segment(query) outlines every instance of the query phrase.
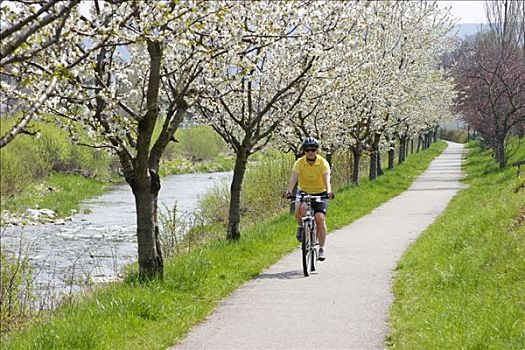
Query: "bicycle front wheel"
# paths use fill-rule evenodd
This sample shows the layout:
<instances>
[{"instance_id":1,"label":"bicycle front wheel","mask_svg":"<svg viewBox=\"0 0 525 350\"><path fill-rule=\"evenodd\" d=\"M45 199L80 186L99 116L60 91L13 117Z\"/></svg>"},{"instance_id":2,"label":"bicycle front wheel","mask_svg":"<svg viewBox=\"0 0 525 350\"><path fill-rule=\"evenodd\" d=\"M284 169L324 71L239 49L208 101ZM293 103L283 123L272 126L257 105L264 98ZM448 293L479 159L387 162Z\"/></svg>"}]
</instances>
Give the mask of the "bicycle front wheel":
<instances>
[{"instance_id":1,"label":"bicycle front wheel","mask_svg":"<svg viewBox=\"0 0 525 350\"><path fill-rule=\"evenodd\" d=\"M309 225L305 224L303 227L302 243L301 247L302 253L302 261L304 276L308 277L311 273L313 264L312 263L312 258L314 258L313 253L311 235L311 231Z\"/></svg>"},{"instance_id":2,"label":"bicycle front wheel","mask_svg":"<svg viewBox=\"0 0 525 350\"><path fill-rule=\"evenodd\" d=\"M311 237L310 239L311 245L310 243L311 248L311 252L310 256L311 262L311 271L316 271L316 266L318 255L318 250L319 248L315 223L313 228L310 232Z\"/></svg>"}]
</instances>

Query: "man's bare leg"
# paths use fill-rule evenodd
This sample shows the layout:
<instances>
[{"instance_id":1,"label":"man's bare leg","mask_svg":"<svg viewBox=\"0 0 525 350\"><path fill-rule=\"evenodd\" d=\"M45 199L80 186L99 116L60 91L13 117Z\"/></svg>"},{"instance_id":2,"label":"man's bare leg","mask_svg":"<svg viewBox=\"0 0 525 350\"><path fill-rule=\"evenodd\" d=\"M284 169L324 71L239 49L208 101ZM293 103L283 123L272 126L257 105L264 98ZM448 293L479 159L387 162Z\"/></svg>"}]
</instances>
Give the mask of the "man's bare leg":
<instances>
[{"instance_id":1,"label":"man's bare leg","mask_svg":"<svg viewBox=\"0 0 525 350\"><path fill-rule=\"evenodd\" d=\"M317 235L319 242L320 247L324 247L326 242L327 229L326 225L325 216L323 213L316 213L315 216L316 221L317 225Z\"/></svg>"}]
</instances>

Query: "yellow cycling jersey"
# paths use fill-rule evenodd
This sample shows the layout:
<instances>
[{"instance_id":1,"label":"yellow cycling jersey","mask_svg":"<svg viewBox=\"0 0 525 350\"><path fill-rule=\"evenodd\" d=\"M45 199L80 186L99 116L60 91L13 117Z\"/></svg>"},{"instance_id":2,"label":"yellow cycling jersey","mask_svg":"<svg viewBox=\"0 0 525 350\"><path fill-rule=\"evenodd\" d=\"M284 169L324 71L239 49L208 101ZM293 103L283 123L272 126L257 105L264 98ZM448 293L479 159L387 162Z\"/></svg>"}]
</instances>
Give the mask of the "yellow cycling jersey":
<instances>
[{"instance_id":1,"label":"yellow cycling jersey","mask_svg":"<svg viewBox=\"0 0 525 350\"><path fill-rule=\"evenodd\" d=\"M301 157L294 163L293 170L294 172L298 173L298 186L300 190L310 194L315 194L324 192L327 190L323 181L323 177L322 175L330 172L329 164L324 158L319 155L316 155L316 160L312 165L306 160L306 156Z\"/></svg>"}]
</instances>

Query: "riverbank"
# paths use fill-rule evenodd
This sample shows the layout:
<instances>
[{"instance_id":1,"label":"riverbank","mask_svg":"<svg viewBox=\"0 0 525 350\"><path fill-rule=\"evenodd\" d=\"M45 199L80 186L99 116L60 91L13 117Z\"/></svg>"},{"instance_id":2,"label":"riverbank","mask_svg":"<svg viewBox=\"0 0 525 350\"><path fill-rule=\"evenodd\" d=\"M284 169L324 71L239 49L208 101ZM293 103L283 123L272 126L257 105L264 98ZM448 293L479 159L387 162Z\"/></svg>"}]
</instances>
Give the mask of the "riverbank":
<instances>
[{"instance_id":1,"label":"riverbank","mask_svg":"<svg viewBox=\"0 0 525 350\"><path fill-rule=\"evenodd\" d=\"M110 178L99 179L95 177L85 177L81 175L52 173L46 179L28 186L18 194L2 198L1 205L1 211L0 226L17 226L53 223L61 224L71 219L71 216L80 212L87 213L89 209L81 207L81 203L101 195L114 185L125 183L123 178L114 173ZM161 162L161 177L178 174L223 172L230 171L233 167L234 161L232 157L222 155L213 160L199 160L195 161L185 160L174 160Z\"/></svg>"},{"instance_id":2,"label":"riverbank","mask_svg":"<svg viewBox=\"0 0 525 350\"><path fill-rule=\"evenodd\" d=\"M267 221L259 223L244 231L239 242L229 242L222 239L213 240L189 253L182 253L166 261L163 280L139 284L132 272L123 283L116 283L85 297L81 300L58 311L55 316L42 323L34 325L3 339L6 349L47 348L105 349L109 348L164 349L181 337L195 324L201 321L219 301L247 280L257 275L264 269L298 246L292 233L295 225L289 214L283 214ZM336 195L337 200L330 204L331 217L328 221L330 231L344 226L369 212L382 203L405 190L410 184L446 146L442 142L434 144L429 150L408 156L407 161L381 176L374 183L364 179L358 188L351 186L340 189Z\"/></svg>"},{"instance_id":3,"label":"riverbank","mask_svg":"<svg viewBox=\"0 0 525 350\"><path fill-rule=\"evenodd\" d=\"M43 116L42 120L31 123L30 128L38 131L38 138L22 135L0 150L0 225L31 225L64 221L81 210L80 203L105 193L113 184L125 182L118 173L119 159L102 149L81 146L71 141L71 135L53 122L54 116ZM177 142L169 143L162 158L159 172L161 176L198 172L205 173L233 170L234 160L222 139L209 126L197 126L177 130L176 135ZM4 115L0 126L3 135L20 116L15 115ZM78 142L88 144L93 142L82 126L74 124L71 126L80 133Z\"/></svg>"},{"instance_id":4,"label":"riverbank","mask_svg":"<svg viewBox=\"0 0 525 350\"><path fill-rule=\"evenodd\" d=\"M70 216L80 212L82 202L101 195L116 182L114 180L110 181L84 177L80 175L64 174L58 174L54 173L42 181L28 186L23 191L18 194L2 199L1 207L2 213L0 222L1 226L15 226L32 225L46 223L53 223L58 221L67 220Z\"/></svg>"}]
</instances>

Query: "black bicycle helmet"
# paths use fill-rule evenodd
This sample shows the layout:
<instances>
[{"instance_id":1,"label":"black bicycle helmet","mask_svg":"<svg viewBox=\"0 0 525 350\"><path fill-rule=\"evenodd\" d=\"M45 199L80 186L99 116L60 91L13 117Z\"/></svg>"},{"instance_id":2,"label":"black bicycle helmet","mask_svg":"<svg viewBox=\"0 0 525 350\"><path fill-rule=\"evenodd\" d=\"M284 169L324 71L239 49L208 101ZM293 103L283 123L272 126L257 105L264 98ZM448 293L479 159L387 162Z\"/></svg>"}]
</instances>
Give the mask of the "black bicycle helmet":
<instances>
[{"instance_id":1,"label":"black bicycle helmet","mask_svg":"<svg viewBox=\"0 0 525 350\"><path fill-rule=\"evenodd\" d=\"M306 137L303 141L301 147L303 150L310 147L317 148L315 149L319 148L319 141L312 137Z\"/></svg>"}]
</instances>

